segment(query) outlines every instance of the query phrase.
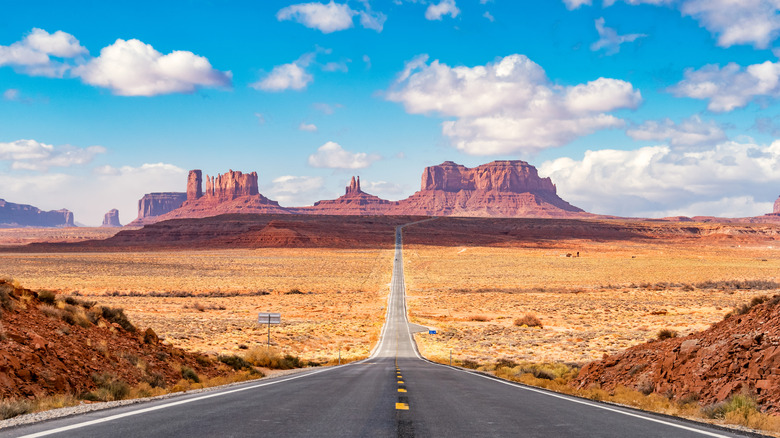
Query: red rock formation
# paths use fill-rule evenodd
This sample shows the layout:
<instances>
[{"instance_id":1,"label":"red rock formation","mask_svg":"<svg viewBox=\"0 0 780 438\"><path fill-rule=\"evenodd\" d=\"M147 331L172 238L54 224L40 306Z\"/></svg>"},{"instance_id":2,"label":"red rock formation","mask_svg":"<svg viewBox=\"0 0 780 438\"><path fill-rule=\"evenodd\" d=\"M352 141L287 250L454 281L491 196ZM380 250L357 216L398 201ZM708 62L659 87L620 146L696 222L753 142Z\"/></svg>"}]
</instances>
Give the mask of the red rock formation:
<instances>
[{"instance_id":1,"label":"red rock formation","mask_svg":"<svg viewBox=\"0 0 780 438\"><path fill-rule=\"evenodd\" d=\"M206 175L206 191L204 196L216 198L221 201L235 199L241 196L253 196L259 194L258 185L258 176L256 172L245 174L239 171L228 170L230 172L210 178Z\"/></svg>"},{"instance_id":2,"label":"red rock formation","mask_svg":"<svg viewBox=\"0 0 780 438\"><path fill-rule=\"evenodd\" d=\"M122 226L119 220L119 211L116 209L110 209L104 216L103 222L101 227L120 227Z\"/></svg>"},{"instance_id":3,"label":"red rock formation","mask_svg":"<svg viewBox=\"0 0 780 438\"><path fill-rule=\"evenodd\" d=\"M780 215L780 197L778 197L778 198L775 202L773 208L773 213L776 214Z\"/></svg>"},{"instance_id":4,"label":"red rock formation","mask_svg":"<svg viewBox=\"0 0 780 438\"><path fill-rule=\"evenodd\" d=\"M703 405L719 402L744 389L755 393L759 404L771 412L780 413L780 304L780 295L768 302L758 305L741 315L733 315L714 325L709 329L685 337L653 342L636 346L600 361L593 362L582 368L575 382L580 388L596 384L607 390L612 390L618 385L664 394L673 394L675 399L693 395Z\"/></svg>"},{"instance_id":5,"label":"red rock formation","mask_svg":"<svg viewBox=\"0 0 780 438\"><path fill-rule=\"evenodd\" d=\"M138 201L138 217L127 226L140 226L149 223L154 223L157 217L165 214L178 208L186 201L187 193L175 192L161 192L146 194Z\"/></svg>"},{"instance_id":6,"label":"red rock formation","mask_svg":"<svg viewBox=\"0 0 780 438\"><path fill-rule=\"evenodd\" d=\"M346 188L345 195L333 200L326 200L315 202L312 207L302 207L288 209L292 212L302 214L352 215L379 215L386 214L392 206L398 203L385 200L373 195L363 192L360 187L360 178L353 176L349 184Z\"/></svg>"},{"instance_id":7,"label":"red rock formation","mask_svg":"<svg viewBox=\"0 0 780 438\"><path fill-rule=\"evenodd\" d=\"M186 200L195 200L203 196L202 187L202 174L201 170L190 170L188 176L187 185Z\"/></svg>"},{"instance_id":8,"label":"red rock formation","mask_svg":"<svg viewBox=\"0 0 780 438\"><path fill-rule=\"evenodd\" d=\"M73 213L65 209L49 211L43 211L31 205L17 204L0 199L0 227L71 227L75 226Z\"/></svg>"},{"instance_id":9,"label":"red rock formation","mask_svg":"<svg viewBox=\"0 0 780 438\"><path fill-rule=\"evenodd\" d=\"M391 209L392 214L407 214L441 216L556 217L588 217L593 216L559 198L555 186L549 178L540 178L535 167L523 161L496 161L473 168L469 168L449 161L425 169L422 178L421 190L404 200Z\"/></svg>"}]
</instances>

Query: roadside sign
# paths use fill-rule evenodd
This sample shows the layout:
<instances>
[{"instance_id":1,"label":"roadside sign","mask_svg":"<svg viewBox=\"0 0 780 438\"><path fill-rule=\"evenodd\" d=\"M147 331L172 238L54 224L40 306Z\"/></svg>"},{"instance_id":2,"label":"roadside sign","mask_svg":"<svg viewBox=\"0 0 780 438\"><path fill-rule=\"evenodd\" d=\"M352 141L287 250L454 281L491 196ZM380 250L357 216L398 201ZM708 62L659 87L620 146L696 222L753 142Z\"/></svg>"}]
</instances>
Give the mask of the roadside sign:
<instances>
[{"instance_id":1,"label":"roadside sign","mask_svg":"<svg viewBox=\"0 0 780 438\"><path fill-rule=\"evenodd\" d=\"M274 313L260 312L258 316L258 323L263 324L270 324L277 325L281 323L281 313Z\"/></svg>"}]
</instances>

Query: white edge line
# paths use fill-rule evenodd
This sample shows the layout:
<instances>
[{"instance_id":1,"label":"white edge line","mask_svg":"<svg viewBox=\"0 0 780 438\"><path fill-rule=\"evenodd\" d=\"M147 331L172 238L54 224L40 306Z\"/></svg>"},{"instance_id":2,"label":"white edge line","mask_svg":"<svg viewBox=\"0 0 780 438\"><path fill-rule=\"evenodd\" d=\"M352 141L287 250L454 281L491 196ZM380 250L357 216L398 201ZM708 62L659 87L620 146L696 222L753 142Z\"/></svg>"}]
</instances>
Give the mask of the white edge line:
<instances>
[{"instance_id":1,"label":"white edge line","mask_svg":"<svg viewBox=\"0 0 780 438\"><path fill-rule=\"evenodd\" d=\"M18 438L34 438L77 429L92 425L98 424L163 409L211 398L217 397L285 382L341 368L339 367L330 367L324 369L311 372L284 379L244 387L222 392L217 392L202 396L163 404L133 411L93 420L61 427L22 436ZM356 364L364 361L352 362Z\"/></svg>"},{"instance_id":2,"label":"white edge line","mask_svg":"<svg viewBox=\"0 0 780 438\"><path fill-rule=\"evenodd\" d=\"M403 301L405 313L407 320L407 331L415 352L417 358L423 361L449 369L486 379L520 389L538 393L580 404L597 408L624 415L641 419L708 436L720 438L730 438L729 436L670 422L636 413L631 412L597 403L570 397L547 390L539 389L522 385L495 377L490 377L477 373L468 371L431 361L421 356L414 341L409 327L408 314L408 310L406 306L406 289L404 280L403 291Z\"/></svg>"}]
</instances>

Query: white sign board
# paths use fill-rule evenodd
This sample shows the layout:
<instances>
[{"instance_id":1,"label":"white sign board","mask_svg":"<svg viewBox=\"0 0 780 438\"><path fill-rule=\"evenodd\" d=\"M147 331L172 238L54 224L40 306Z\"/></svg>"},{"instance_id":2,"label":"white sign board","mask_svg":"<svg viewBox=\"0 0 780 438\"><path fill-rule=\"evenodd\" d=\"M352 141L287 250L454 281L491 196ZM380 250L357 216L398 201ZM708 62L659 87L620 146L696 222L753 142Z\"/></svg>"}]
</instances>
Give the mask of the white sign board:
<instances>
[{"instance_id":1,"label":"white sign board","mask_svg":"<svg viewBox=\"0 0 780 438\"><path fill-rule=\"evenodd\" d=\"M260 312L258 316L258 323L263 324L272 324L276 325L281 323L281 313L268 313Z\"/></svg>"}]
</instances>

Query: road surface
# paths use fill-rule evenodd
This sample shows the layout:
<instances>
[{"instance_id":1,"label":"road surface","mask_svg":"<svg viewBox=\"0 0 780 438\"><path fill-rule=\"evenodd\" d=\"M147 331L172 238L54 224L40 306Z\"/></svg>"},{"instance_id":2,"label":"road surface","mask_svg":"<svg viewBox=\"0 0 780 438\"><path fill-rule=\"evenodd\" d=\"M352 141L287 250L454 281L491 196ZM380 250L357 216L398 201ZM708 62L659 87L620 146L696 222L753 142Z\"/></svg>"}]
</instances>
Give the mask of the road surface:
<instances>
[{"instance_id":1,"label":"road surface","mask_svg":"<svg viewBox=\"0 0 780 438\"><path fill-rule=\"evenodd\" d=\"M398 227L391 288L388 299L386 320L380 340L369 359L342 366L314 369L285 377L264 379L226 389L111 409L0 431L0 436L117 437L425 437L697 437L734 437L742 435L705 426L561 395L492 378L484 375L424 361L418 353L411 333L425 329L407 322L402 250L402 227Z\"/></svg>"}]
</instances>

